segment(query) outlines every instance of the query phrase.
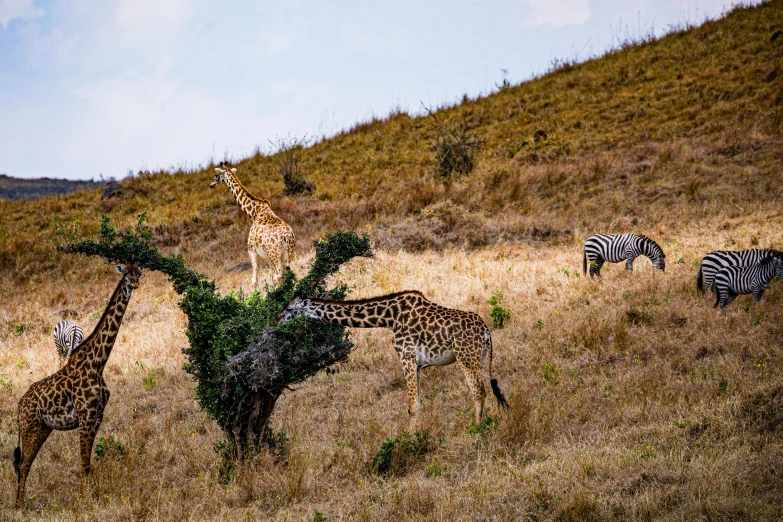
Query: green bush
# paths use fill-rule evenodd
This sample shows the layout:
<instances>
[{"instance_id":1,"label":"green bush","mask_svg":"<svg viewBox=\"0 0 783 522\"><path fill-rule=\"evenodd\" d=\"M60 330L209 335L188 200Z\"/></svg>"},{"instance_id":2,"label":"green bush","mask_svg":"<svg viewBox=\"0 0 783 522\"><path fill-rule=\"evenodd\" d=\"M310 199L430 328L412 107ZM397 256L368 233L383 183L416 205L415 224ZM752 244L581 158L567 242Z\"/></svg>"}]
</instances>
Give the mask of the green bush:
<instances>
[{"instance_id":1,"label":"green bush","mask_svg":"<svg viewBox=\"0 0 783 522\"><path fill-rule=\"evenodd\" d=\"M369 237L359 237L354 231L330 233L315 244L316 254L306 277L300 280L288 269L281 285L263 295L259 291L247 296L232 293L226 296L218 295L213 281L187 267L182 255L162 256L152 244L152 234L141 214L134 230L121 231L112 226L108 217L103 216L97 240L87 240L66 246L63 251L101 257L119 263L137 262L141 268L161 271L169 276L176 291L183 296L178 305L188 317L187 334L189 345L184 351L187 357L185 368L197 381L196 397L202 409L221 426L228 440L223 452L226 456L242 458L248 449L254 449L266 434L268 422L278 397L292 385L303 381L322 369L345 359L354 347L344 327L300 317L280 326L276 317L295 294L341 299L348 293L345 284L327 290L324 280L355 256L372 256Z\"/></svg>"},{"instance_id":2,"label":"green bush","mask_svg":"<svg viewBox=\"0 0 783 522\"><path fill-rule=\"evenodd\" d=\"M428 434L416 430L412 435L406 432L395 438L388 438L383 442L379 451L372 460L372 469L379 474L386 475L390 474L401 475L405 474L411 466L415 463L419 456L431 450L434 445Z\"/></svg>"},{"instance_id":3,"label":"green bush","mask_svg":"<svg viewBox=\"0 0 783 522\"><path fill-rule=\"evenodd\" d=\"M500 305L504 297L502 291L497 290L487 302L493 307L490 312L490 316L492 320L493 327L498 329L503 328L506 323L510 318L510 311L504 308Z\"/></svg>"}]
</instances>

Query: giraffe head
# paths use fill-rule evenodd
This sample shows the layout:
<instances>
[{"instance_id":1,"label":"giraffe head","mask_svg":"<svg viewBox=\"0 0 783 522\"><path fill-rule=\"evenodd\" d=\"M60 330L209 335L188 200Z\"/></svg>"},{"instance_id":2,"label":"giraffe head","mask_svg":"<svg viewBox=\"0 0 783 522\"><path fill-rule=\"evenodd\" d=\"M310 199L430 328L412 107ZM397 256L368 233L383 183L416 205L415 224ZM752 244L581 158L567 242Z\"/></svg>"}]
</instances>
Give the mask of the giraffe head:
<instances>
[{"instance_id":1,"label":"giraffe head","mask_svg":"<svg viewBox=\"0 0 783 522\"><path fill-rule=\"evenodd\" d=\"M124 286L124 291L127 297L130 297L132 290L138 288L140 279L142 273L136 262L125 265L125 267L118 265L115 267L118 273L123 274Z\"/></svg>"},{"instance_id":2,"label":"giraffe head","mask_svg":"<svg viewBox=\"0 0 783 522\"><path fill-rule=\"evenodd\" d=\"M213 188L217 185L222 183L226 183L226 177L229 170L233 173L237 172L236 168L229 168L229 164L226 162L221 162L218 167L215 168L215 176L212 182L208 187Z\"/></svg>"},{"instance_id":3,"label":"giraffe head","mask_svg":"<svg viewBox=\"0 0 783 522\"><path fill-rule=\"evenodd\" d=\"M278 316L278 321L280 324L284 324L296 317L300 315L307 315L311 310L311 300L304 297L295 296L286 306Z\"/></svg>"}]
</instances>

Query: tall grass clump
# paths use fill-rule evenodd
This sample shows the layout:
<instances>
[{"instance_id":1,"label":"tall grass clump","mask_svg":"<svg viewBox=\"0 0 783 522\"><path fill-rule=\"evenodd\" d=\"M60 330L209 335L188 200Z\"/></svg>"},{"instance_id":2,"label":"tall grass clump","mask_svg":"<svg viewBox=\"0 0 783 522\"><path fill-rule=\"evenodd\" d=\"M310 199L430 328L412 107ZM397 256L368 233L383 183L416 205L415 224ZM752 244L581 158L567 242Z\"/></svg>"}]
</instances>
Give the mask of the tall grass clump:
<instances>
[{"instance_id":1,"label":"tall grass clump","mask_svg":"<svg viewBox=\"0 0 783 522\"><path fill-rule=\"evenodd\" d=\"M372 256L367 235L360 237L353 231L329 233L315 244L316 255L306 276L300 280L288 269L282 285L263 294L257 291L248 296L233 292L223 296L216 292L215 283L187 267L182 255L162 256L152 243L153 235L141 214L134 230L119 230L103 215L97 240L85 240L66 246L63 251L101 257L111 262L136 262L143 268L160 271L168 275L182 298L178 305L188 318L187 335L190 346L183 351L188 358L184 369L196 379L196 397L202 409L221 426L226 436L226 443L218 446L226 449L228 456L242 458L247 450L256 448L264 435L276 402L283 391L337 362L346 359L353 345L344 327L299 318L284 325L277 324L276 317L295 294L342 299L348 293L345 284L327 289L324 280L355 256Z\"/></svg>"},{"instance_id":2,"label":"tall grass clump","mask_svg":"<svg viewBox=\"0 0 783 522\"><path fill-rule=\"evenodd\" d=\"M448 124L443 122L434 111L425 107L429 116L429 135L428 140L430 149L434 155L434 174L436 179L442 182L448 182L457 175L470 173L474 167L474 158L481 148L482 143L478 136L471 132L466 122L462 121Z\"/></svg>"}]
</instances>

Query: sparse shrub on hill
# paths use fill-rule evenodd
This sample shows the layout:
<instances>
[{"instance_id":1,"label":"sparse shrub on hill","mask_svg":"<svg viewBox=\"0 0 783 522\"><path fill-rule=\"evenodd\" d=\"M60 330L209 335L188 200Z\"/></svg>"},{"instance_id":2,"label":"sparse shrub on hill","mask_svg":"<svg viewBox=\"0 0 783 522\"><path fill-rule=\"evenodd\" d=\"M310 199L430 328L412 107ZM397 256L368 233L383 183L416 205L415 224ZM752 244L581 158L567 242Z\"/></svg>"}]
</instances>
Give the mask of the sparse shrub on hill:
<instances>
[{"instance_id":1,"label":"sparse shrub on hill","mask_svg":"<svg viewBox=\"0 0 783 522\"><path fill-rule=\"evenodd\" d=\"M482 142L475 134L470 131L468 124L464 121L448 124L441 121L436 113L430 109L425 107L429 117L429 134L428 141L431 150L434 154L434 170L435 178L443 182L447 182L457 175L470 173L473 169L475 156L481 148Z\"/></svg>"},{"instance_id":2,"label":"sparse shrub on hill","mask_svg":"<svg viewBox=\"0 0 783 522\"><path fill-rule=\"evenodd\" d=\"M187 357L185 368L197 381L196 396L202 409L220 425L228 440L223 446L229 456L243 457L247 451L255 448L266 434L267 425L277 400L283 391L335 363L346 359L353 346L345 327L299 318L280 326L275 318L295 293L341 299L348 293L345 284L327 290L324 280L344 263L357 256L371 256L369 238L352 232L332 232L315 244L316 254L307 275L299 281L289 269L281 286L263 293L257 292L247 296L233 292L225 296L217 294L214 282L187 267L181 255L163 257L151 243L153 237L141 214L134 230L118 230L103 216L97 240L86 240L66 246L63 251L103 257L111 262L137 261L140 267L165 272L182 298L178 305L188 317L187 335L190 346L183 350Z\"/></svg>"},{"instance_id":3,"label":"sparse shrub on hill","mask_svg":"<svg viewBox=\"0 0 783 522\"><path fill-rule=\"evenodd\" d=\"M275 157L278 171L282 178L285 185L284 193L289 196L301 194L311 194L315 189L315 183L311 181L306 180L300 169L300 154L301 150L309 145L310 141L307 137L298 138L290 136L283 138L278 138L277 142L272 144L277 150Z\"/></svg>"}]
</instances>

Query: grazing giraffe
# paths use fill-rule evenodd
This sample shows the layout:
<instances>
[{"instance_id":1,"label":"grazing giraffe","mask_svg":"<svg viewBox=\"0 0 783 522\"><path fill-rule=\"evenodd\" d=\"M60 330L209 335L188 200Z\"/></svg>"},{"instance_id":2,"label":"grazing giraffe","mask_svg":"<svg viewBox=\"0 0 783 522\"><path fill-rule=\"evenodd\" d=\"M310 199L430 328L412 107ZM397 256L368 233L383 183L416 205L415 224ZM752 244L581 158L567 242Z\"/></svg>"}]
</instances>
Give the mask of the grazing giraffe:
<instances>
[{"instance_id":1,"label":"grazing giraffe","mask_svg":"<svg viewBox=\"0 0 783 522\"><path fill-rule=\"evenodd\" d=\"M266 254L273 270L277 269L278 274L275 279L278 285L282 282L286 266L295 256L295 236L292 228L272 211L270 203L251 194L241 183L236 175L237 168L229 168L228 164L221 162L219 167L215 168L215 178L209 186L213 188L220 183L224 183L228 186L240 207L251 219L252 223L248 238L248 251L252 267L252 288L257 289L257 272L258 262L257 257Z\"/></svg>"},{"instance_id":2,"label":"grazing giraffe","mask_svg":"<svg viewBox=\"0 0 783 522\"><path fill-rule=\"evenodd\" d=\"M492 390L500 406L507 410L508 405L492 374L492 345L489 329L479 316L474 313L444 307L427 300L419 291L406 291L368 299L352 301L342 301L309 297L295 297L279 315L279 322L284 323L300 315L338 325L362 328L377 327L390 328L394 333L393 345L401 360L407 384L408 408L412 430L416 427L420 411L419 377L420 370L429 366L445 366L456 361L463 370L475 404L476 423L481 422L486 391L480 374L484 358L488 356L488 371Z\"/></svg>"},{"instance_id":3,"label":"grazing giraffe","mask_svg":"<svg viewBox=\"0 0 783 522\"><path fill-rule=\"evenodd\" d=\"M104 367L110 355L133 289L138 288L141 271L134 262L124 268L116 266L122 277L97 325L91 335L72 350L67 363L55 373L31 385L19 402L17 420L19 431L19 444L14 451L14 468L17 474L18 485L16 501L16 509L23 509L25 501L25 486L30 468L41 447L53 430L79 430L81 465L81 494L85 494L94 439L103 419L104 410L110 395L102 376Z\"/></svg>"}]
</instances>

